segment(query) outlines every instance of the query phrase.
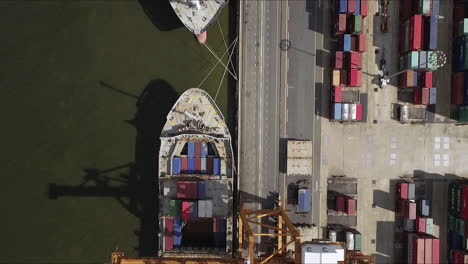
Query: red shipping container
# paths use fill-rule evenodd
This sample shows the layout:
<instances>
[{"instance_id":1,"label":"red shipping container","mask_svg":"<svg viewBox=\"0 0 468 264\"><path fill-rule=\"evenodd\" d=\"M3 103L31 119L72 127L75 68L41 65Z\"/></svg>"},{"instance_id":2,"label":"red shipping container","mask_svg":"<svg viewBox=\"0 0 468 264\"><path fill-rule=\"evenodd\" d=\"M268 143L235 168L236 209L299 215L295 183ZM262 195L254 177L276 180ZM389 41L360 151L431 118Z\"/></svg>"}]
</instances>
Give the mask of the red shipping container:
<instances>
[{"instance_id":1,"label":"red shipping container","mask_svg":"<svg viewBox=\"0 0 468 264\"><path fill-rule=\"evenodd\" d=\"M348 14L353 14L355 11L356 6L355 1L360 1L358 0L348 0L348 8L347 10Z\"/></svg>"},{"instance_id":2,"label":"red shipping container","mask_svg":"<svg viewBox=\"0 0 468 264\"><path fill-rule=\"evenodd\" d=\"M432 241L432 264L440 264L440 242L438 238L433 238Z\"/></svg>"},{"instance_id":3,"label":"red shipping container","mask_svg":"<svg viewBox=\"0 0 468 264\"><path fill-rule=\"evenodd\" d=\"M456 105L460 105L464 103L464 72L454 72L456 73L452 73L452 83L451 96L451 100L452 104Z\"/></svg>"},{"instance_id":4,"label":"red shipping container","mask_svg":"<svg viewBox=\"0 0 468 264\"><path fill-rule=\"evenodd\" d=\"M339 212L344 212L345 206L345 201L344 197L340 195L336 197L336 211Z\"/></svg>"},{"instance_id":5,"label":"red shipping container","mask_svg":"<svg viewBox=\"0 0 468 264\"><path fill-rule=\"evenodd\" d=\"M424 241L425 244L424 249L425 255L424 260L424 264L432 264L432 238L425 238Z\"/></svg>"},{"instance_id":6,"label":"red shipping container","mask_svg":"<svg viewBox=\"0 0 468 264\"><path fill-rule=\"evenodd\" d=\"M456 22L458 22L464 18L465 18L465 9L464 4L460 3L455 3L455 4L453 8L453 25L459 24ZM458 31L453 32L456 34L457 32Z\"/></svg>"},{"instance_id":7,"label":"red shipping container","mask_svg":"<svg viewBox=\"0 0 468 264\"><path fill-rule=\"evenodd\" d=\"M201 157L201 142L195 142L195 157Z\"/></svg>"},{"instance_id":8,"label":"red shipping container","mask_svg":"<svg viewBox=\"0 0 468 264\"><path fill-rule=\"evenodd\" d=\"M361 69L362 67L362 54L360 53L351 51L346 54L346 59L347 67L353 69Z\"/></svg>"},{"instance_id":9,"label":"red shipping container","mask_svg":"<svg viewBox=\"0 0 468 264\"><path fill-rule=\"evenodd\" d=\"M363 18L367 16L368 12L368 1L366 0L359 0L361 1L360 4L360 13Z\"/></svg>"},{"instance_id":10,"label":"red shipping container","mask_svg":"<svg viewBox=\"0 0 468 264\"><path fill-rule=\"evenodd\" d=\"M399 215L404 216L408 215L406 213L406 201L404 200L399 200L398 203L399 209L398 207L399 211Z\"/></svg>"},{"instance_id":11,"label":"red shipping container","mask_svg":"<svg viewBox=\"0 0 468 264\"><path fill-rule=\"evenodd\" d=\"M426 221L426 219L422 217L418 217L420 216L416 217L416 221L415 224L416 228L416 232L423 233L425 233Z\"/></svg>"},{"instance_id":12,"label":"red shipping container","mask_svg":"<svg viewBox=\"0 0 468 264\"><path fill-rule=\"evenodd\" d=\"M362 104L357 104L356 107L356 119L360 121L361 119L362 121Z\"/></svg>"},{"instance_id":13,"label":"red shipping container","mask_svg":"<svg viewBox=\"0 0 468 264\"><path fill-rule=\"evenodd\" d=\"M347 199L346 197L346 213L349 215L355 215L356 211L356 200L348 197Z\"/></svg>"},{"instance_id":14,"label":"red shipping container","mask_svg":"<svg viewBox=\"0 0 468 264\"><path fill-rule=\"evenodd\" d=\"M414 91L414 98L413 103L416 104L422 104L422 89L420 88L415 88Z\"/></svg>"},{"instance_id":15,"label":"red shipping container","mask_svg":"<svg viewBox=\"0 0 468 264\"><path fill-rule=\"evenodd\" d=\"M416 236L413 240L413 263L419 263L417 264L424 263L424 239L422 238L416 238Z\"/></svg>"},{"instance_id":16,"label":"red shipping container","mask_svg":"<svg viewBox=\"0 0 468 264\"><path fill-rule=\"evenodd\" d=\"M343 67L343 53L342 51L338 51L334 53L333 68L336 69L342 69Z\"/></svg>"},{"instance_id":17,"label":"red shipping container","mask_svg":"<svg viewBox=\"0 0 468 264\"><path fill-rule=\"evenodd\" d=\"M400 21L406 20L410 15L411 9L412 9L411 4L412 2L408 0L404 1L399 1L400 6L400 10L399 15L400 13Z\"/></svg>"},{"instance_id":18,"label":"red shipping container","mask_svg":"<svg viewBox=\"0 0 468 264\"><path fill-rule=\"evenodd\" d=\"M213 157L207 157L207 169L206 167L207 171L207 174L213 174Z\"/></svg>"},{"instance_id":19,"label":"red shipping container","mask_svg":"<svg viewBox=\"0 0 468 264\"><path fill-rule=\"evenodd\" d=\"M356 43L357 41L357 51L361 52L365 52L366 50L366 35L362 33L358 33L360 34L357 34Z\"/></svg>"},{"instance_id":20,"label":"red shipping container","mask_svg":"<svg viewBox=\"0 0 468 264\"><path fill-rule=\"evenodd\" d=\"M407 200L408 198L408 183L398 183L397 186L397 194L399 199Z\"/></svg>"},{"instance_id":21,"label":"red shipping container","mask_svg":"<svg viewBox=\"0 0 468 264\"><path fill-rule=\"evenodd\" d=\"M187 173L188 171L188 158L186 157L181 157L181 173Z\"/></svg>"},{"instance_id":22,"label":"red shipping container","mask_svg":"<svg viewBox=\"0 0 468 264\"><path fill-rule=\"evenodd\" d=\"M407 214L407 218L410 219L416 219L416 203L414 202L407 202L407 207L408 209Z\"/></svg>"},{"instance_id":23,"label":"red shipping container","mask_svg":"<svg viewBox=\"0 0 468 264\"><path fill-rule=\"evenodd\" d=\"M347 24L346 25L347 15L345 14L339 14L337 19L335 31L335 34L338 35L345 33Z\"/></svg>"},{"instance_id":24,"label":"red shipping container","mask_svg":"<svg viewBox=\"0 0 468 264\"><path fill-rule=\"evenodd\" d=\"M421 88L422 92L422 96L421 103L424 105L428 105L429 103L429 96L430 92L429 88Z\"/></svg>"},{"instance_id":25,"label":"red shipping container","mask_svg":"<svg viewBox=\"0 0 468 264\"><path fill-rule=\"evenodd\" d=\"M177 198L188 199L196 199L198 196L198 182L186 181L178 181L177 184Z\"/></svg>"},{"instance_id":26,"label":"red shipping container","mask_svg":"<svg viewBox=\"0 0 468 264\"><path fill-rule=\"evenodd\" d=\"M359 86L359 75L360 71L356 69L350 69L348 72L348 80L349 86Z\"/></svg>"},{"instance_id":27,"label":"red shipping container","mask_svg":"<svg viewBox=\"0 0 468 264\"><path fill-rule=\"evenodd\" d=\"M219 232L219 226L218 222L219 222L217 218L213 218L213 232Z\"/></svg>"},{"instance_id":28,"label":"red shipping container","mask_svg":"<svg viewBox=\"0 0 468 264\"><path fill-rule=\"evenodd\" d=\"M197 157L196 159L195 157L195 173L201 173L201 158Z\"/></svg>"},{"instance_id":29,"label":"red shipping container","mask_svg":"<svg viewBox=\"0 0 468 264\"><path fill-rule=\"evenodd\" d=\"M342 88L339 86L334 86L333 89L333 102L337 102L337 103L341 102L342 98Z\"/></svg>"},{"instance_id":30,"label":"red shipping container","mask_svg":"<svg viewBox=\"0 0 468 264\"><path fill-rule=\"evenodd\" d=\"M340 70L340 83L339 81L340 85L338 85L344 87L348 86L348 74L346 70Z\"/></svg>"},{"instance_id":31,"label":"red shipping container","mask_svg":"<svg viewBox=\"0 0 468 264\"><path fill-rule=\"evenodd\" d=\"M468 187L467 185L463 185L462 187L461 194L461 217L466 220L467 218L468 220Z\"/></svg>"},{"instance_id":32,"label":"red shipping container","mask_svg":"<svg viewBox=\"0 0 468 264\"><path fill-rule=\"evenodd\" d=\"M181 215L182 219L186 220L190 219L190 202L188 201L182 201L182 210Z\"/></svg>"},{"instance_id":33,"label":"red shipping container","mask_svg":"<svg viewBox=\"0 0 468 264\"><path fill-rule=\"evenodd\" d=\"M424 87L427 88L432 88L433 86L433 73L431 72L424 72Z\"/></svg>"},{"instance_id":34,"label":"red shipping container","mask_svg":"<svg viewBox=\"0 0 468 264\"><path fill-rule=\"evenodd\" d=\"M362 72L360 71L358 71L357 76L357 86L362 86Z\"/></svg>"},{"instance_id":35,"label":"red shipping container","mask_svg":"<svg viewBox=\"0 0 468 264\"><path fill-rule=\"evenodd\" d=\"M454 264L463 264L463 260L464 254L462 250L457 249L452 251L452 259Z\"/></svg>"},{"instance_id":36,"label":"red shipping container","mask_svg":"<svg viewBox=\"0 0 468 264\"><path fill-rule=\"evenodd\" d=\"M173 218L165 218L165 222L164 229L165 227L164 240L165 250L168 251L172 250L173 248Z\"/></svg>"},{"instance_id":37,"label":"red shipping container","mask_svg":"<svg viewBox=\"0 0 468 264\"><path fill-rule=\"evenodd\" d=\"M415 15L410 18L410 36L409 47L411 51L420 50L422 49L422 40L423 32L422 27L423 23L421 15Z\"/></svg>"}]
</instances>

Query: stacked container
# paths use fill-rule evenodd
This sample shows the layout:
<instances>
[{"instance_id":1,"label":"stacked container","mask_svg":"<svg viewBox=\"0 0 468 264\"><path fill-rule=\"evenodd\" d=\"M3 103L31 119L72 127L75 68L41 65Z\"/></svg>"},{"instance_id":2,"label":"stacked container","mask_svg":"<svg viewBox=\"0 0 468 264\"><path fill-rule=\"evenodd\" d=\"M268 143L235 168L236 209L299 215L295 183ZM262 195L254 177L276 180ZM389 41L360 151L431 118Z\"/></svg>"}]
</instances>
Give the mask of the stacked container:
<instances>
[{"instance_id":1,"label":"stacked container","mask_svg":"<svg viewBox=\"0 0 468 264\"><path fill-rule=\"evenodd\" d=\"M363 33L364 23L364 19L367 15L368 5L368 0L336 0L333 6L333 18L334 23L332 35L339 39L340 46L338 50L333 53L332 60L332 86L345 90L349 87L358 87L362 86L362 62L363 58L362 53L366 51L366 37ZM342 102L339 97L331 95L330 111L330 120L341 121L361 121L363 114L363 107L359 100L349 103Z\"/></svg>"},{"instance_id":2,"label":"stacked container","mask_svg":"<svg viewBox=\"0 0 468 264\"><path fill-rule=\"evenodd\" d=\"M468 257L468 253L463 253L468 250L468 210L468 184L466 183L455 182L449 185L449 199L447 228L448 240L448 255L452 257L453 263L455 263L456 257L461 258ZM457 262L461 264L465 262Z\"/></svg>"},{"instance_id":3,"label":"stacked container","mask_svg":"<svg viewBox=\"0 0 468 264\"><path fill-rule=\"evenodd\" d=\"M468 122L468 46L468 1L454 1L453 16L453 66L451 90L451 103L457 120L464 123Z\"/></svg>"}]
</instances>

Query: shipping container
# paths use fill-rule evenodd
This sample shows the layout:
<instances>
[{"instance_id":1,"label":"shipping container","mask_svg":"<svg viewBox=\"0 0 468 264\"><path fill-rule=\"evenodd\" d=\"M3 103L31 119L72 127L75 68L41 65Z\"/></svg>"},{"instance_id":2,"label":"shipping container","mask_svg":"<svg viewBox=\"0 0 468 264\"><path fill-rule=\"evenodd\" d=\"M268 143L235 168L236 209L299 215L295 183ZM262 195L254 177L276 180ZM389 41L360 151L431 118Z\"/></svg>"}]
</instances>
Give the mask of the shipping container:
<instances>
[{"instance_id":1,"label":"shipping container","mask_svg":"<svg viewBox=\"0 0 468 264\"><path fill-rule=\"evenodd\" d=\"M297 211L300 212L309 212L311 208L311 196L310 189L306 188L307 189L300 189L298 192L298 204Z\"/></svg>"},{"instance_id":2,"label":"shipping container","mask_svg":"<svg viewBox=\"0 0 468 264\"><path fill-rule=\"evenodd\" d=\"M458 110L458 121L461 122L468 122L468 106L460 106Z\"/></svg>"},{"instance_id":3,"label":"shipping container","mask_svg":"<svg viewBox=\"0 0 468 264\"><path fill-rule=\"evenodd\" d=\"M419 215L429 217L430 212L429 211L429 201L427 200L419 200L418 203L418 213Z\"/></svg>"},{"instance_id":4,"label":"shipping container","mask_svg":"<svg viewBox=\"0 0 468 264\"><path fill-rule=\"evenodd\" d=\"M171 251L173 248L174 241L173 238L173 218L165 218L164 221L164 250L167 251Z\"/></svg>"},{"instance_id":5,"label":"shipping container","mask_svg":"<svg viewBox=\"0 0 468 264\"><path fill-rule=\"evenodd\" d=\"M343 69L341 70L340 71L340 86L341 86L345 87L349 85L348 76L348 71L347 71Z\"/></svg>"},{"instance_id":6,"label":"shipping container","mask_svg":"<svg viewBox=\"0 0 468 264\"><path fill-rule=\"evenodd\" d=\"M198 182L198 197L196 198L201 199L206 199L206 182L202 181Z\"/></svg>"},{"instance_id":7,"label":"shipping container","mask_svg":"<svg viewBox=\"0 0 468 264\"><path fill-rule=\"evenodd\" d=\"M349 86L350 86L354 87L359 86L359 75L362 74L361 71L360 71L356 69L350 69L348 72L348 80Z\"/></svg>"},{"instance_id":8,"label":"shipping container","mask_svg":"<svg viewBox=\"0 0 468 264\"><path fill-rule=\"evenodd\" d=\"M463 236L464 236L465 230L465 223L463 219L461 218L456 218L455 221L455 230L458 235Z\"/></svg>"},{"instance_id":9,"label":"shipping container","mask_svg":"<svg viewBox=\"0 0 468 264\"><path fill-rule=\"evenodd\" d=\"M346 199L346 213L349 215L355 215L356 213L356 200L352 198L348 197Z\"/></svg>"},{"instance_id":10,"label":"shipping container","mask_svg":"<svg viewBox=\"0 0 468 264\"><path fill-rule=\"evenodd\" d=\"M195 142L195 157L201 157L201 143L202 142L199 141Z\"/></svg>"},{"instance_id":11,"label":"shipping container","mask_svg":"<svg viewBox=\"0 0 468 264\"><path fill-rule=\"evenodd\" d=\"M220 175L221 164L220 159L221 158L214 158L213 161L213 174L216 175Z\"/></svg>"},{"instance_id":12,"label":"shipping container","mask_svg":"<svg viewBox=\"0 0 468 264\"><path fill-rule=\"evenodd\" d=\"M419 88L422 90L422 94L421 98L422 96L421 103L424 105L428 105L429 103L430 96L430 92L429 88Z\"/></svg>"},{"instance_id":13,"label":"shipping container","mask_svg":"<svg viewBox=\"0 0 468 264\"><path fill-rule=\"evenodd\" d=\"M201 157L201 172L202 174L206 174L207 172L207 158L203 157L202 159Z\"/></svg>"},{"instance_id":14,"label":"shipping container","mask_svg":"<svg viewBox=\"0 0 468 264\"><path fill-rule=\"evenodd\" d=\"M349 104L342 104L342 120L349 120Z\"/></svg>"},{"instance_id":15,"label":"shipping container","mask_svg":"<svg viewBox=\"0 0 468 264\"><path fill-rule=\"evenodd\" d=\"M453 43L453 70L456 71L464 71L465 69L466 60L468 60L465 53L467 44L466 41L468 40L468 36L461 36L463 37L456 38Z\"/></svg>"},{"instance_id":16,"label":"shipping container","mask_svg":"<svg viewBox=\"0 0 468 264\"><path fill-rule=\"evenodd\" d=\"M455 188L455 215L460 216L461 214L461 203L462 198L461 194L462 190L462 186L460 185L456 185Z\"/></svg>"},{"instance_id":17,"label":"shipping container","mask_svg":"<svg viewBox=\"0 0 468 264\"><path fill-rule=\"evenodd\" d=\"M345 14L340 14L337 16L337 20L335 26L335 35L340 35L345 33L346 31L347 25L346 21L347 19L347 15Z\"/></svg>"},{"instance_id":18,"label":"shipping container","mask_svg":"<svg viewBox=\"0 0 468 264\"><path fill-rule=\"evenodd\" d=\"M410 202L406 203L408 204L408 211L407 215L408 214L407 218L412 219L416 219L416 203L414 202Z\"/></svg>"},{"instance_id":19,"label":"shipping container","mask_svg":"<svg viewBox=\"0 0 468 264\"><path fill-rule=\"evenodd\" d=\"M437 16L435 17L439 16L440 12L440 0L432 0L432 16Z\"/></svg>"},{"instance_id":20,"label":"shipping container","mask_svg":"<svg viewBox=\"0 0 468 264\"><path fill-rule=\"evenodd\" d=\"M418 10L419 14L421 14L427 16L431 14L432 12L431 4L431 0L419 0L419 6Z\"/></svg>"},{"instance_id":21,"label":"shipping container","mask_svg":"<svg viewBox=\"0 0 468 264\"><path fill-rule=\"evenodd\" d=\"M366 17L368 13L368 0L360 0L360 13L362 17Z\"/></svg>"},{"instance_id":22,"label":"shipping container","mask_svg":"<svg viewBox=\"0 0 468 264\"><path fill-rule=\"evenodd\" d=\"M357 0L347 0L347 4L348 4L347 10L348 14L353 14L355 11L356 6L355 5L355 1Z\"/></svg>"},{"instance_id":23,"label":"shipping container","mask_svg":"<svg viewBox=\"0 0 468 264\"><path fill-rule=\"evenodd\" d=\"M180 174L181 168L181 162L180 158L176 157L175 157L173 158L172 159L172 174L176 175Z\"/></svg>"},{"instance_id":24,"label":"shipping container","mask_svg":"<svg viewBox=\"0 0 468 264\"><path fill-rule=\"evenodd\" d=\"M424 241L424 264L432 264L432 238L425 238Z\"/></svg>"},{"instance_id":25,"label":"shipping container","mask_svg":"<svg viewBox=\"0 0 468 264\"><path fill-rule=\"evenodd\" d=\"M464 102L464 73L462 72L454 72L456 73L452 73L452 80L451 99L451 103L455 105L462 105Z\"/></svg>"},{"instance_id":26,"label":"shipping container","mask_svg":"<svg viewBox=\"0 0 468 264\"><path fill-rule=\"evenodd\" d=\"M415 184L413 183L409 183L408 186L408 200L415 200Z\"/></svg>"},{"instance_id":27,"label":"shipping container","mask_svg":"<svg viewBox=\"0 0 468 264\"><path fill-rule=\"evenodd\" d=\"M195 173L199 174L200 172L201 174L201 159L200 157L196 157L195 160Z\"/></svg>"},{"instance_id":28,"label":"shipping container","mask_svg":"<svg viewBox=\"0 0 468 264\"><path fill-rule=\"evenodd\" d=\"M335 86L340 86L340 70L333 70L332 73L332 85Z\"/></svg>"},{"instance_id":29,"label":"shipping container","mask_svg":"<svg viewBox=\"0 0 468 264\"><path fill-rule=\"evenodd\" d=\"M435 51L430 50L428 51L427 52L427 69L431 71L433 71L437 69L437 60L435 59L436 55Z\"/></svg>"},{"instance_id":30,"label":"shipping container","mask_svg":"<svg viewBox=\"0 0 468 264\"><path fill-rule=\"evenodd\" d=\"M190 201L182 201L182 208L181 217L183 220L187 220L190 219Z\"/></svg>"},{"instance_id":31,"label":"shipping container","mask_svg":"<svg viewBox=\"0 0 468 264\"><path fill-rule=\"evenodd\" d=\"M438 21L437 16L433 15L425 19L425 35L424 33L425 49L428 50L433 50L437 49L438 33Z\"/></svg>"},{"instance_id":32,"label":"shipping container","mask_svg":"<svg viewBox=\"0 0 468 264\"><path fill-rule=\"evenodd\" d=\"M416 236L416 234L412 233L407 233L406 240L407 249L406 253L407 251L406 257L407 255L406 263L410 264L413 263L413 254L414 256L413 249L413 241Z\"/></svg>"},{"instance_id":33,"label":"shipping container","mask_svg":"<svg viewBox=\"0 0 468 264\"><path fill-rule=\"evenodd\" d=\"M347 250L354 250L354 234L351 232L346 232L346 238Z\"/></svg>"},{"instance_id":34,"label":"shipping container","mask_svg":"<svg viewBox=\"0 0 468 264\"><path fill-rule=\"evenodd\" d=\"M425 233L426 221L426 219L422 217L418 217L420 216L416 217L415 226L416 232L421 233Z\"/></svg>"},{"instance_id":35,"label":"shipping container","mask_svg":"<svg viewBox=\"0 0 468 264\"><path fill-rule=\"evenodd\" d=\"M213 221L213 232L218 233L226 233L227 231L227 223L226 219L222 218L214 218Z\"/></svg>"},{"instance_id":36,"label":"shipping container","mask_svg":"<svg viewBox=\"0 0 468 264\"><path fill-rule=\"evenodd\" d=\"M412 10L411 3L412 5L413 1L399 1L400 7L399 13L400 19L400 21L407 20L410 16L412 12Z\"/></svg>"},{"instance_id":37,"label":"shipping container","mask_svg":"<svg viewBox=\"0 0 468 264\"><path fill-rule=\"evenodd\" d=\"M171 199L169 202L169 215L172 217L180 217L181 209L181 200L179 200Z\"/></svg>"},{"instance_id":38,"label":"shipping container","mask_svg":"<svg viewBox=\"0 0 468 264\"><path fill-rule=\"evenodd\" d=\"M362 67L362 54L360 53L351 51L351 52L346 53L345 56L346 67L348 68L355 69L361 69Z\"/></svg>"},{"instance_id":39,"label":"shipping container","mask_svg":"<svg viewBox=\"0 0 468 264\"><path fill-rule=\"evenodd\" d=\"M179 218L174 218L173 221L173 243L174 247L180 247L182 238L182 226L181 219Z\"/></svg>"},{"instance_id":40,"label":"shipping container","mask_svg":"<svg viewBox=\"0 0 468 264\"><path fill-rule=\"evenodd\" d=\"M457 230L455 228L455 217L453 215L449 214L448 219L448 227L449 231L453 231ZM466 230L466 228L464 229ZM464 232L466 233L466 231Z\"/></svg>"},{"instance_id":41,"label":"shipping container","mask_svg":"<svg viewBox=\"0 0 468 264\"><path fill-rule=\"evenodd\" d=\"M362 235L359 233L355 233L354 236L354 250L359 251L363 250L362 249Z\"/></svg>"},{"instance_id":42,"label":"shipping container","mask_svg":"<svg viewBox=\"0 0 468 264\"><path fill-rule=\"evenodd\" d=\"M424 239L418 237L413 239L413 263L424 263Z\"/></svg>"},{"instance_id":43,"label":"shipping container","mask_svg":"<svg viewBox=\"0 0 468 264\"><path fill-rule=\"evenodd\" d=\"M181 157L181 173L183 174L188 173L188 158L186 157Z\"/></svg>"},{"instance_id":44,"label":"shipping container","mask_svg":"<svg viewBox=\"0 0 468 264\"><path fill-rule=\"evenodd\" d=\"M434 230L433 225L433 218L426 218L426 222L425 233L429 235L433 235L433 228Z\"/></svg>"},{"instance_id":45,"label":"shipping container","mask_svg":"<svg viewBox=\"0 0 468 264\"><path fill-rule=\"evenodd\" d=\"M409 48L411 51L415 51L423 49L422 48L422 16L420 15L415 15L410 18L410 31Z\"/></svg>"},{"instance_id":46,"label":"shipping container","mask_svg":"<svg viewBox=\"0 0 468 264\"><path fill-rule=\"evenodd\" d=\"M425 51L419 51L419 62L418 69L425 69L427 66L427 52Z\"/></svg>"},{"instance_id":47,"label":"shipping container","mask_svg":"<svg viewBox=\"0 0 468 264\"><path fill-rule=\"evenodd\" d=\"M357 109L356 104L350 104L349 109L350 107L350 120L356 120L357 112L356 114Z\"/></svg>"},{"instance_id":48,"label":"shipping container","mask_svg":"<svg viewBox=\"0 0 468 264\"><path fill-rule=\"evenodd\" d=\"M198 207L197 209L198 203L195 201L191 201L190 204L190 219L196 219L198 215Z\"/></svg>"},{"instance_id":49,"label":"shipping container","mask_svg":"<svg viewBox=\"0 0 468 264\"><path fill-rule=\"evenodd\" d=\"M415 220L411 219L404 218L404 228L403 226L404 231L411 232L415 231L414 230L414 228Z\"/></svg>"},{"instance_id":50,"label":"shipping container","mask_svg":"<svg viewBox=\"0 0 468 264\"><path fill-rule=\"evenodd\" d=\"M208 154L208 143L203 141L202 143L201 141L201 156L202 158L206 158Z\"/></svg>"},{"instance_id":51,"label":"shipping container","mask_svg":"<svg viewBox=\"0 0 468 264\"><path fill-rule=\"evenodd\" d=\"M404 199L404 200L408 199L408 183L398 183L397 186L397 194L399 199Z\"/></svg>"},{"instance_id":52,"label":"shipping container","mask_svg":"<svg viewBox=\"0 0 468 264\"><path fill-rule=\"evenodd\" d=\"M333 104L333 113L332 118L335 120L342 120L341 111L342 113L342 104L340 103L337 103Z\"/></svg>"},{"instance_id":53,"label":"shipping container","mask_svg":"<svg viewBox=\"0 0 468 264\"><path fill-rule=\"evenodd\" d=\"M427 88L425 89L429 89L429 104L431 105L435 105L437 101L437 92L436 88Z\"/></svg>"},{"instance_id":54,"label":"shipping container","mask_svg":"<svg viewBox=\"0 0 468 264\"><path fill-rule=\"evenodd\" d=\"M433 73L428 71L424 72L423 73L423 87L428 88L432 88L433 86Z\"/></svg>"},{"instance_id":55,"label":"shipping container","mask_svg":"<svg viewBox=\"0 0 468 264\"><path fill-rule=\"evenodd\" d=\"M398 200L398 209L399 215L404 216L406 216L407 215L406 210L407 210L406 207L406 200Z\"/></svg>"},{"instance_id":56,"label":"shipping container","mask_svg":"<svg viewBox=\"0 0 468 264\"><path fill-rule=\"evenodd\" d=\"M332 89L333 89L332 96L332 102L337 103L338 103L342 101L342 88L339 86L333 86Z\"/></svg>"},{"instance_id":57,"label":"shipping container","mask_svg":"<svg viewBox=\"0 0 468 264\"><path fill-rule=\"evenodd\" d=\"M213 157L207 157L207 174L213 174Z\"/></svg>"},{"instance_id":58,"label":"shipping container","mask_svg":"<svg viewBox=\"0 0 468 264\"><path fill-rule=\"evenodd\" d=\"M357 34L356 42L357 49L355 49L359 52L365 52L366 50L366 35L362 33L358 33L360 34Z\"/></svg>"},{"instance_id":59,"label":"shipping container","mask_svg":"<svg viewBox=\"0 0 468 264\"><path fill-rule=\"evenodd\" d=\"M416 73L415 71L411 70L407 70L407 71L402 73L400 76L400 78L399 87L404 88L408 88L415 87L418 85L414 83L415 79L414 76Z\"/></svg>"},{"instance_id":60,"label":"shipping container","mask_svg":"<svg viewBox=\"0 0 468 264\"><path fill-rule=\"evenodd\" d=\"M361 121L363 116L363 109L362 104L357 104L356 107L356 120Z\"/></svg>"},{"instance_id":61,"label":"shipping container","mask_svg":"<svg viewBox=\"0 0 468 264\"><path fill-rule=\"evenodd\" d=\"M433 238L432 241L432 264L440 264L440 242L438 238ZM435 1L437 0L432 0Z\"/></svg>"},{"instance_id":62,"label":"shipping container","mask_svg":"<svg viewBox=\"0 0 468 264\"><path fill-rule=\"evenodd\" d=\"M188 173L191 174L195 173L195 158L190 158L189 156L188 161Z\"/></svg>"},{"instance_id":63,"label":"shipping container","mask_svg":"<svg viewBox=\"0 0 468 264\"><path fill-rule=\"evenodd\" d=\"M343 52L341 51L337 51L334 53L333 60L333 68L336 69L342 69L343 67L343 60L344 60L343 56Z\"/></svg>"},{"instance_id":64,"label":"shipping container","mask_svg":"<svg viewBox=\"0 0 468 264\"><path fill-rule=\"evenodd\" d=\"M196 199L198 196L198 182L190 181L178 181L177 184L177 198L182 199Z\"/></svg>"},{"instance_id":65,"label":"shipping container","mask_svg":"<svg viewBox=\"0 0 468 264\"><path fill-rule=\"evenodd\" d=\"M468 35L468 18L465 18L461 20L457 23L458 25L458 32L457 37L463 36L464 35Z\"/></svg>"},{"instance_id":66,"label":"shipping container","mask_svg":"<svg viewBox=\"0 0 468 264\"><path fill-rule=\"evenodd\" d=\"M351 51L351 35L349 34L343 34L342 41L342 47L343 51Z\"/></svg>"},{"instance_id":67,"label":"shipping container","mask_svg":"<svg viewBox=\"0 0 468 264\"><path fill-rule=\"evenodd\" d=\"M340 195L339 195L337 196L336 197L336 211L339 212L344 212L345 206L345 200L344 196Z\"/></svg>"},{"instance_id":68,"label":"shipping container","mask_svg":"<svg viewBox=\"0 0 468 264\"><path fill-rule=\"evenodd\" d=\"M351 47L350 51L358 51L358 46L356 45L358 45L357 41L358 41L357 35L351 35Z\"/></svg>"},{"instance_id":69,"label":"shipping container","mask_svg":"<svg viewBox=\"0 0 468 264\"><path fill-rule=\"evenodd\" d=\"M213 215L213 204L212 200L199 200L198 203L198 217L206 217L211 218Z\"/></svg>"},{"instance_id":70,"label":"shipping container","mask_svg":"<svg viewBox=\"0 0 468 264\"><path fill-rule=\"evenodd\" d=\"M417 69L419 66L419 51L410 51L408 54L408 68L415 69Z\"/></svg>"},{"instance_id":71,"label":"shipping container","mask_svg":"<svg viewBox=\"0 0 468 264\"><path fill-rule=\"evenodd\" d=\"M188 144L188 157L191 158L195 157L195 142L191 141L190 141L186 144Z\"/></svg>"},{"instance_id":72,"label":"shipping container","mask_svg":"<svg viewBox=\"0 0 468 264\"><path fill-rule=\"evenodd\" d=\"M361 9L361 0L355 0L355 10L353 14L354 15L360 15Z\"/></svg>"},{"instance_id":73,"label":"shipping container","mask_svg":"<svg viewBox=\"0 0 468 264\"><path fill-rule=\"evenodd\" d=\"M422 88L415 88L414 91L413 96L414 94L413 104L422 104Z\"/></svg>"},{"instance_id":74,"label":"shipping container","mask_svg":"<svg viewBox=\"0 0 468 264\"><path fill-rule=\"evenodd\" d=\"M355 16L351 16L351 23L349 23L350 27L350 32L353 34L357 34L361 32L362 30L362 16L358 15L353 15Z\"/></svg>"},{"instance_id":75,"label":"shipping container","mask_svg":"<svg viewBox=\"0 0 468 264\"><path fill-rule=\"evenodd\" d=\"M347 9L348 1L346 0L339 0L335 1L337 2L337 7L338 7L337 9L339 13L347 13Z\"/></svg>"}]
</instances>

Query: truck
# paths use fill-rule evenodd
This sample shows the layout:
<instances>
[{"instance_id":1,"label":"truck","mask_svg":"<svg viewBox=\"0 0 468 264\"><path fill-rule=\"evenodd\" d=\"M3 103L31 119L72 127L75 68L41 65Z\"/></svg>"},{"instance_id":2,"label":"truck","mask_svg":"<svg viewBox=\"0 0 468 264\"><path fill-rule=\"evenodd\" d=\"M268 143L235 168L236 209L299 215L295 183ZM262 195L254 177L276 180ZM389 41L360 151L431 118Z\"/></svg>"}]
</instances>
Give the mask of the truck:
<instances>
[{"instance_id":1,"label":"truck","mask_svg":"<svg viewBox=\"0 0 468 264\"><path fill-rule=\"evenodd\" d=\"M310 212L311 208L311 193L310 188L302 188L298 190L298 199L297 212L300 213L306 213Z\"/></svg>"},{"instance_id":2,"label":"truck","mask_svg":"<svg viewBox=\"0 0 468 264\"><path fill-rule=\"evenodd\" d=\"M396 107L396 118L402 123L416 123L423 122L426 120L427 114L427 107L424 105L415 105L401 104L397 104Z\"/></svg>"}]
</instances>

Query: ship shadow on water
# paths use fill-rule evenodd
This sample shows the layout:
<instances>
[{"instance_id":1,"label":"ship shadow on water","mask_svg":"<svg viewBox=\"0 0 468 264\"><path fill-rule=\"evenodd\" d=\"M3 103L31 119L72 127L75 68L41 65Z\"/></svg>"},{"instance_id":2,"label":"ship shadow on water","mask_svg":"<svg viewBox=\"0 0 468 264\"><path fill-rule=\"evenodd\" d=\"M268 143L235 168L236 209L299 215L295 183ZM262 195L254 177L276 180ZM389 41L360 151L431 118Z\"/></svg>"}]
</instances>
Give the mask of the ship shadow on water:
<instances>
[{"instance_id":1,"label":"ship shadow on water","mask_svg":"<svg viewBox=\"0 0 468 264\"><path fill-rule=\"evenodd\" d=\"M168 31L176 29L184 26L183 24L177 16L174 11L168 0L138 0L144 11L155 27L156 27L161 31Z\"/></svg>"},{"instance_id":2,"label":"ship shadow on water","mask_svg":"<svg viewBox=\"0 0 468 264\"><path fill-rule=\"evenodd\" d=\"M149 83L138 98L136 103L137 109L133 119L124 121L135 127L137 132L135 142L135 161L107 169L91 168L83 168L84 175L81 183L74 185L61 185L53 182L48 185L48 199L56 199L69 196L74 197L112 197L118 200L122 207L140 220L140 227L135 232L139 239L137 249L139 256L153 256L157 254L158 248L158 188L157 174L158 170L158 155L160 144L159 136L165 123L167 114L179 96L170 84L163 80L157 78ZM107 84L101 82L101 86L118 90ZM117 176L109 176L110 174L115 175L117 171L121 173Z\"/></svg>"}]
</instances>

